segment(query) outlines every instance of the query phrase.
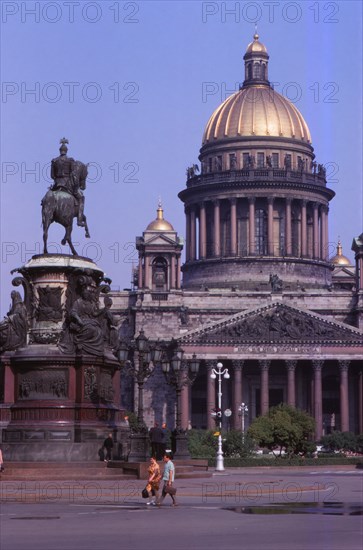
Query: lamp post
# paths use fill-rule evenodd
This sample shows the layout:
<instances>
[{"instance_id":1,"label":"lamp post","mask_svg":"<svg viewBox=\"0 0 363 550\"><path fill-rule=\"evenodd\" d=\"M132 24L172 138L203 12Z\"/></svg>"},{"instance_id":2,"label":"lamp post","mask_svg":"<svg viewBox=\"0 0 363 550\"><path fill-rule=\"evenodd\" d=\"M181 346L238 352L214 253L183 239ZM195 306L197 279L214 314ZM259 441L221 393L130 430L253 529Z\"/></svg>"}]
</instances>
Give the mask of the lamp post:
<instances>
[{"instance_id":1,"label":"lamp post","mask_svg":"<svg viewBox=\"0 0 363 550\"><path fill-rule=\"evenodd\" d=\"M162 363L162 369L167 383L175 388L176 392L176 427L174 431L175 439L175 450L174 457L177 459L189 459L190 455L188 449L188 445L186 431L182 429L181 420L181 393L184 386L192 385L198 373L199 367L199 362L194 354L191 361L187 361L183 360L184 351L178 347L172 350L172 356L170 360L166 355Z\"/></svg>"},{"instance_id":2,"label":"lamp post","mask_svg":"<svg viewBox=\"0 0 363 550\"><path fill-rule=\"evenodd\" d=\"M242 439L242 443L244 443L244 439L245 423L245 415L248 411L248 405L243 402L242 402L238 409L240 413L241 417L241 423Z\"/></svg>"},{"instance_id":3,"label":"lamp post","mask_svg":"<svg viewBox=\"0 0 363 550\"><path fill-rule=\"evenodd\" d=\"M145 335L143 330L140 330L138 337L128 345L125 341L121 342L118 349L118 358L125 372L134 378L138 387L138 394L137 429L134 429L131 435L131 449L129 457L129 461L145 461L149 456L149 440L148 431L144 421L143 393L145 382L153 372L155 363L160 362L162 352L161 347L156 344L152 345L148 338ZM138 351L138 364L136 368L134 363L128 360L129 352Z\"/></svg>"},{"instance_id":4,"label":"lamp post","mask_svg":"<svg viewBox=\"0 0 363 550\"><path fill-rule=\"evenodd\" d=\"M222 377L229 380L230 376L227 368L224 369L222 363L218 362L215 370L213 367L210 376L212 379L216 379L218 376L218 410L221 411L222 401ZM218 451L217 449L216 464L216 471L224 471L224 463L222 447L222 437L221 433L222 427L222 415L220 415L219 420Z\"/></svg>"}]
</instances>

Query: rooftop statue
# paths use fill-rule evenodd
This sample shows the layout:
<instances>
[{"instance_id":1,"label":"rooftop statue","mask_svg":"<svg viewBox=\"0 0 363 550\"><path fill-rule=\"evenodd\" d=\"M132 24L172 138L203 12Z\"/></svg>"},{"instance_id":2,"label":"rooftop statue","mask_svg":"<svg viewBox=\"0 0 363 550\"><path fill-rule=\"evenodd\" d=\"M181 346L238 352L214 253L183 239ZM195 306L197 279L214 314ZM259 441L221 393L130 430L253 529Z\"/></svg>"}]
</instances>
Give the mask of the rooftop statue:
<instances>
[{"instance_id":1,"label":"rooftop statue","mask_svg":"<svg viewBox=\"0 0 363 550\"><path fill-rule=\"evenodd\" d=\"M48 254L47 247L48 230L51 223L55 222L63 225L66 231L64 237L61 242L62 246L68 243L73 255L78 255L71 240L71 236L73 225L73 218L76 217L78 226L85 227L85 234L86 238L90 238L86 217L84 214L84 205L85 199L83 193L86 187L87 170L87 166L81 162L67 156L68 148L67 146L68 140L64 138L61 139L60 155L51 161L51 178L55 181L41 201L44 250L44 254Z\"/></svg>"}]
</instances>

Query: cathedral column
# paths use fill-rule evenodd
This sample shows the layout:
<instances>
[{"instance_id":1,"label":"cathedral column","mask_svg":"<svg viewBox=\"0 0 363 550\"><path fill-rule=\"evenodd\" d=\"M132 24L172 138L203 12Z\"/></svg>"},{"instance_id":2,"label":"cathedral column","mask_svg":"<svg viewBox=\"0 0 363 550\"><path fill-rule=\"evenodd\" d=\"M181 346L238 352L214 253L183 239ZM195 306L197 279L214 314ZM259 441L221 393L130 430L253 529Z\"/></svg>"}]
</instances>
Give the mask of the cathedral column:
<instances>
[{"instance_id":1,"label":"cathedral column","mask_svg":"<svg viewBox=\"0 0 363 550\"><path fill-rule=\"evenodd\" d=\"M289 197L286 200L286 212L285 221L286 227L285 225L286 243L286 255L292 255L292 228L291 207L292 201Z\"/></svg>"},{"instance_id":2,"label":"cathedral column","mask_svg":"<svg viewBox=\"0 0 363 550\"><path fill-rule=\"evenodd\" d=\"M307 201L302 199L301 204L301 256L306 258L307 254Z\"/></svg>"},{"instance_id":3,"label":"cathedral column","mask_svg":"<svg viewBox=\"0 0 363 550\"><path fill-rule=\"evenodd\" d=\"M324 259L327 260L328 260L329 256L329 238L328 219L329 208L330 207L326 206L325 225L325 233L326 237L325 244L326 248L324 249L326 250Z\"/></svg>"},{"instance_id":4,"label":"cathedral column","mask_svg":"<svg viewBox=\"0 0 363 550\"><path fill-rule=\"evenodd\" d=\"M172 289L176 288L176 266L175 257L173 254L170 261L170 288Z\"/></svg>"},{"instance_id":5,"label":"cathedral column","mask_svg":"<svg viewBox=\"0 0 363 550\"><path fill-rule=\"evenodd\" d=\"M217 256L216 257L220 255L220 202L218 198L214 202L214 256Z\"/></svg>"},{"instance_id":6,"label":"cathedral column","mask_svg":"<svg viewBox=\"0 0 363 550\"><path fill-rule=\"evenodd\" d=\"M145 277L144 284L144 288L150 289L152 288L151 279L151 272L150 259L148 255L145 255L144 260L144 267Z\"/></svg>"},{"instance_id":7,"label":"cathedral column","mask_svg":"<svg viewBox=\"0 0 363 550\"><path fill-rule=\"evenodd\" d=\"M249 221L248 219L249 227L249 255L255 255L255 198L250 196L249 201Z\"/></svg>"},{"instance_id":8,"label":"cathedral column","mask_svg":"<svg viewBox=\"0 0 363 550\"><path fill-rule=\"evenodd\" d=\"M326 220L327 216L327 207L322 205L321 210L321 259L325 261L327 257L327 241L328 237L327 232L327 224Z\"/></svg>"},{"instance_id":9,"label":"cathedral column","mask_svg":"<svg viewBox=\"0 0 363 550\"><path fill-rule=\"evenodd\" d=\"M203 201L200 205L199 222L199 259L202 259L206 258L206 213L205 204Z\"/></svg>"},{"instance_id":10,"label":"cathedral column","mask_svg":"<svg viewBox=\"0 0 363 550\"><path fill-rule=\"evenodd\" d=\"M190 215L190 258L193 262L196 258L196 215L195 208L194 206L191 210Z\"/></svg>"},{"instance_id":11,"label":"cathedral column","mask_svg":"<svg viewBox=\"0 0 363 550\"><path fill-rule=\"evenodd\" d=\"M318 259L320 258L319 247L320 244L319 239L319 207L318 203L314 203L313 206L313 257L314 259Z\"/></svg>"},{"instance_id":12,"label":"cathedral column","mask_svg":"<svg viewBox=\"0 0 363 550\"><path fill-rule=\"evenodd\" d=\"M143 288L143 257L140 253L139 257L138 272L138 287L139 289Z\"/></svg>"},{"instance_id":13,"label":"cathedral column","mask_svg":"<svg viewBox=\"0 0 363 550\"><path fill-rule=\"evenodd\" d=\"M181 392L181 398L180 402L181 406L181 429L185 430L188 428L189 418L189 386L190 385L186 384L182 387ZM182 374L185 380L188 375L188 371L187 370Z\"/></svg>"},{"instance_id":14,"label":"cathedral column","mask_svg":"<svg viewBox=\"0 0 363 550\"><path fill-rule=\"evenodd\" d=\"M267 201L268 203L268 255L272 256L274 255L274 251L273 230L273 201L274 201L273 197L268 197Z\"/></svg>"},{"instance_id":15,"label":"cathedral column","mask_svg":"<svg viewBox=\"0 0 363 550\"><path fill-rule=\"evenodd\" d=\"M358 428L359 434L363 434L363 372L362 368L361 368L358 374L358 416L359 414L358 421Z\"/></svg>"},{"instance_id":16,"label":"cathedral column","mask_svg":"<svg viewBox=\"0 0 363 550\"><path fill-rule=\"evenodd\" d=\"M295 373L297 362L296 360L286 360L287 376L287 403L289 406L296 407L296 392L295 377Z\"/></svg>"},{"instance_id":17,"label":"cathedral column","mask_svg":"<svg viewBox=\"0 0 363 550\"><path fill-rule=\"evenodd\" d=\"M238 199L232 198L230 202L230 209L231 231L231 248L230 252L232 256L238 255L237 254L237 200Z\"/></svg>"},{"instance_id":18,"label":"cathedral column","mask_svg":"<svg viewBox=\"0 0 363 550\"><path fill-rule=\"evenodd\" d=\"M339 361L340 381L340 405L341 427L341 431L345 432L349 431L349 416L348 393L348 377L349 367L350 361Z\"/></svg>"},{"instance_id":19,"label":"cathedral column","mask_svg":"<svg viewBox=\"0 0 363 550\"><path fill-rule=\"evenodd\" d=\"M272 361L266 360L260 360L259 363L261 375L260 401L261 405L261 415L267 414L269 407L269 368Z\"/></svg>"},{"instance_id":20,"label":"cathedral column","mask_svg":"<svg viewBox=\"0 0 363 550\"><path fill-rule=\"evenodd\" d=\"M216 408L215 380L211 378L212 370L214 365L214 361L207 361L206 365L207 371L207 429L211 430L215 428L215 421L211 415L212 409Z\"/></svg>"},{"instance_id":21,"label":"cathedral column","mask_svg":"<svg viewBox=\"0 0 363 550\"><path fill-rule=\"evenodd\" d=\"M176 288L179 289L181 288L181 258L180 253L177 257L176 274Z\"/></svg>"},{"instance_id":22,"label":"cathedral column","mask_svg":"<svg viewBox=\"0 0 363 550\"><path fill-rule=\"evenodd\" d=\"M232 361L232 366L234 374L233 394L232 399L232 420L234 429L240 429L239 412L239 408L243 400L242 376L244 361L234 360L236 361Z\"/></svg>"},{"instance_id":23,"label":"cathedral column","mask_svg":"<svg viewBox=\"0 0 363 550\"><path fill-rule=\"evenodd\" d=\"M314 360L312 363L314 374L314 416L316 424L315 433L315 438L318 442L321 438L323 429L322 399L322 370L324 361L320 360Z\"/></svg>"},{"instance_id":24,"label":"cathedral column","mask_svg":"<svg viewBox=\"0 0 363 550\"><path fill-rule=\"evenodd\" d=\"M186 239L185 255L186 261L187 263L190 259L190 215L189 208L185 208L186 226Z\"/></svg>"}]
</instances>

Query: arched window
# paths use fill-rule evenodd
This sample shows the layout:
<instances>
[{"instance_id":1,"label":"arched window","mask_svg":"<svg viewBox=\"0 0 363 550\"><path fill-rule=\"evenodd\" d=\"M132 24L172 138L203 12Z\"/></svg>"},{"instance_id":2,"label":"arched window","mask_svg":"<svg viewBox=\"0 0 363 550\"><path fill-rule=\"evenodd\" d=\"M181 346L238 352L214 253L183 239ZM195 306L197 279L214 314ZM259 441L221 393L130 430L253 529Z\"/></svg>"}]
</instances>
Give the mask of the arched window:
<instances>
[{"instance_id":1,"label":"arched window","mask_svg":"<svg viewBox=\"0 0 363 550\"><path fill-rule=\"evenodd\" d=\"M261 255L267 255L267 213L262 209L257 209L255 215L255 242L256 254Z\"/></svg>"},{"instance_id":2,"label":"arched window","mask_svg":"<svg viewBox=\"0 0 363 550\"><path fill-rule=\"evenodd\" d=\"M153 260L152 266L152 286L153 290L158 291L166 291L168 288L168 279L167 274L168 276L167 261L162 257L158 257Z\"/></svg>"},{"instance_id":3,"label":"arched window","mask_svg":"<svg viewBox=\"0 0 363 550\"><path fill-rule=\"evenodd\" d=\"M261 68L259 63L254 63L253 68L253 78L259 79L261 71L260 70Z\"/></svg>"}]
</instances>

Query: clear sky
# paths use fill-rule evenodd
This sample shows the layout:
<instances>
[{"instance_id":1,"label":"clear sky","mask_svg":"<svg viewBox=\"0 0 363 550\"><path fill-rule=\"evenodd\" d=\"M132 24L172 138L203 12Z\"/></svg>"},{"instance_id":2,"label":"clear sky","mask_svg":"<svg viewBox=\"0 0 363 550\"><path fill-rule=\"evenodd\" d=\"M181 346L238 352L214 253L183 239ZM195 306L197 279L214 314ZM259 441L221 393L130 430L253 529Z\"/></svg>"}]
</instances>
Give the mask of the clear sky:
<instances>
[{"instance_id":1,"label":"clear sky","mask_svg":"<svg viewBox=\"0 0 363 550\"><path fill-rule=\"evenodd\" d=\"M1 317L8 311L12 287L10 271L42 251L42 236L40 202L49 185L49 161L58 155L59 141L65 135L69 140L69 156L91 163L86 192L86 210L92 239L86 240L82 229L74 226L73 236L79 254L94 258L112 280L114 289L130 287L132 262L136 263L135 239L155 216L158 198L162 198L166 217L182 237L186 234L183 207L176 194L185 187L185 168L197 161L203 130L212 112L244 79L243 56L257 25L261 41L267 46L270 57L268 78L275 83L275 89L293 101L309 125L318 162L328 165L328 185L337 193L330 205L329 230L332 256L339 236L343 245L343 253L353 261L350 242L363 231L362 148L362 3L358 1L247 2L151 1L3 1L1 5L1 67L2 87L1 110ZM64 229L54 223L50 229L50 252L69 251L59 245Z\"/></svg>"}]
</instances>

